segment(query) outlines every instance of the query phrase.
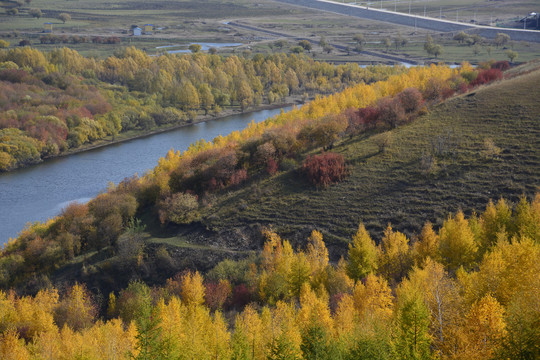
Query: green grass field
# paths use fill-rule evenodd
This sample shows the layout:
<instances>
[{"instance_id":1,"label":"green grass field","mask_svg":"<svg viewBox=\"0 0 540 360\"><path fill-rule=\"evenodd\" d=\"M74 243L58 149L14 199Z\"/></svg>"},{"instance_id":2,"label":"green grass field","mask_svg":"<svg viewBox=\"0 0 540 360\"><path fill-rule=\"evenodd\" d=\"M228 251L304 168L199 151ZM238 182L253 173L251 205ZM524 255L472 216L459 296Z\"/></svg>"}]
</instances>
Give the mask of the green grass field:
<instances>
[{"instance_id":1,"label":"green grass field","mask_svg":"<svg viewBox=\"0 0 540 360\"><path fill-rule=\"evenodd\" d=\"M334 254L343 254L347 243L361 220L378 240L388 224L410 236L418 232L426 220L440 226L447 215L462 208L468 215L474 211L482 211L490 199L496 200L502 196L511 201L518 201L521 195L533 196L540 183L540 125L538 118L540 107L536 95L536 85L540 78L540 70L536 67L535 72L478 89L471 93L455 97L437 106L428 114L408 125L392 130L393 144L387 152L380 154L376 142L380 134L366 135L343 141L332 150L344 155L347 160L350 174L344 181L325 189L317 189L308 185L293 171L283 172L273 177L265 177L237 190L229 190L219 195L208 209L203 211L202 227L216 232L209 237L199 238L200 232L179 231L176 241L173 228L163 235L157 226L152 229L153 242L170 244L187 242L207 241L230 236L221 243L237 249L239 240L263 226L270 226L297 244L301 243L314 228L322 231ZM423 167L421 158L432 155L436 162L430 167ZM435 143L448 153L444 157L433 150Z\"/></svg>"}]
</instances>

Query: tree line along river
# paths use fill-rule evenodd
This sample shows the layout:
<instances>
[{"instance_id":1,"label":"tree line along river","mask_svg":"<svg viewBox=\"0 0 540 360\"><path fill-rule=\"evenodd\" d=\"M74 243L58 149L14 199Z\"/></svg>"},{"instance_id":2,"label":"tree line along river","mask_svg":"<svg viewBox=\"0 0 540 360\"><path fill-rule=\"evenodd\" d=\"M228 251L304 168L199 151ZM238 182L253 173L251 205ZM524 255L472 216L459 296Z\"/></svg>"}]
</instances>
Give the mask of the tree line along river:
<instances>
[{"instance_id":1,"label":"tree line along river","mask_svg":"<svg viewBox=\"0 0 540 360\"><path fill-rule=\"evenodd\" d=\"M110 182L116 183L136 173L140 175L156 166L159 158L164 156L171 148L182 151L199 139L211 140L220 135L226 135L234 131L244 129L251 121L260 122L279 113L282 109L273 109L233 115L210 121L194 124L169 131L71 155L50 160L31 167L0 174L0 244L6 243L10 237L15 237L28 222L44 221L59 214L65 206L74 201L85 202L107 188ZM283 108L286 112L290 107Z\"/></svg>"}]
</instances>

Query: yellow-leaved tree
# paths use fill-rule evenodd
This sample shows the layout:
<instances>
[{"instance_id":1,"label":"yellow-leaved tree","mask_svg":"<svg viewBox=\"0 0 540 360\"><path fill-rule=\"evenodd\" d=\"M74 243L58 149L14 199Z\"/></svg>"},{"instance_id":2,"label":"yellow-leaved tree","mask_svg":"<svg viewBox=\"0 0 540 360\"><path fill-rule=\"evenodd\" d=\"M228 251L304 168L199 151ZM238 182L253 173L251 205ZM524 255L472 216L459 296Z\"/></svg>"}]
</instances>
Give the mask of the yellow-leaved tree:
<instances>
[{"instance_id":1,"label":"yellow-leaved tree","mask_svg":"<svg viewBox=\"0 0 540 360\"><path fill-rule=\"evenodd\" d=\"M365 278L369 274L377 270L378 266L378 262L377 247L362 223L360 223L357 231L349 245L348 256L348 264L347 266L348 274L352 279L357 281Z\"/></svg>"},{"instance_id":2,"label":"yellow-leaved tree","mask_svg":"<svg viewBox=\"0 0 540 360\"><path fill-rule=\"evenodd\" d=\"M455 271L461 266L467 269L471 269L476 262L478 247L475 241L474 234L469 226L469 222L464 216L463 212L459 211L454 217L450 216L444 222L443 226L439 232L439 242L440 240L439 250L442 262L449 271Z\"/></svg>"}]
</instances>

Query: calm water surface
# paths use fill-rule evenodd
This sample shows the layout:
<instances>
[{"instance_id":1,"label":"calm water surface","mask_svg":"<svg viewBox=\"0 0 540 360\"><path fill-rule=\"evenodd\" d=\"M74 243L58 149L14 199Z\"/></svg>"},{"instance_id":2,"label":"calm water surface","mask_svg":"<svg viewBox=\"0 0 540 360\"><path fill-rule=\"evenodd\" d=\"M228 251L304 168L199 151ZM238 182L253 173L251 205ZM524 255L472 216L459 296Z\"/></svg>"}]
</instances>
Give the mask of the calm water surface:
<instances>
[{"instance_id":1,"label":"calm water surface","mask_svg":"<svg viewBox=\"0 0 540 360\"><path fill-rule=\"evenodd\" d=\"M24 227L27 222L44 221L56 215L68 204L73 201L85 202L105 189L110 181L116 183L136 173L142 174L156 166L158 158L164 156L172 148L183 151L192 143L200 139L211 140L219 135L226 135L234 131L244 129L252 120L259 122L279 113L282 109L276 109L236 115L203 123L196 124L170 131L65 157L47 161L29 168L7 173L0 174L0 244L5 243L11 237L15 237ZM291 108L284 108L285 112Z\"/></svg>"}]
</instances>

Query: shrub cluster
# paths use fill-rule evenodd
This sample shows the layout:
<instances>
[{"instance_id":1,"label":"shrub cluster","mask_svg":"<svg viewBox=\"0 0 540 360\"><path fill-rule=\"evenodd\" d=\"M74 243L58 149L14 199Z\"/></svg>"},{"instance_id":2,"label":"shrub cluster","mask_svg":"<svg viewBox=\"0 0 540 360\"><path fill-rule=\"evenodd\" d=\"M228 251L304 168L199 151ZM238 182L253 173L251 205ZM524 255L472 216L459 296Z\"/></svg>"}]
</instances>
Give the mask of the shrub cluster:
<instances>
[{"instance_id":1,"label":"shrub cluster","mask_svg":"<svg viewBox=\"0 0 540 360\"><path fill-rule=\"evenodd\" d=\"M304 162L302 167L302 171L305 175L309 182L313 184L313 185L325 187L342 180L347 174L344 157L340 154L327 152L319 155L308 156Z\"/></svg>"}]
</instances>

